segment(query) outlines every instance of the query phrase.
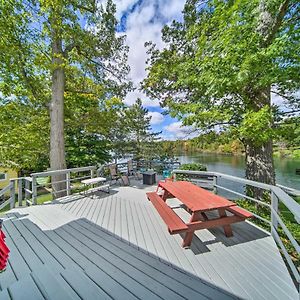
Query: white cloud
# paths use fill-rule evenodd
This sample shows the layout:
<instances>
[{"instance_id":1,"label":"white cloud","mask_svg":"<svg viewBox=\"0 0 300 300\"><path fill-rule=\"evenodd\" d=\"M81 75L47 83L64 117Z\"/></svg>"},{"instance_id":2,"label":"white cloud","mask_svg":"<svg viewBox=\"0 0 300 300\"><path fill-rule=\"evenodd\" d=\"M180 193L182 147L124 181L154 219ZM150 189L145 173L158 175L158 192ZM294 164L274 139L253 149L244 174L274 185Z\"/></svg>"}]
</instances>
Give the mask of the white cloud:
<instances>
[{"instance_id":1,"label":"white cloud","mask_svg":"<svg viewBox=\"0 0 300 300\"><path fill-rule=\"evenodd\" d=\"M149 112L148 115L152 117L151 118L150 124L153 125L161 124L164 120L164 116L161 113L157 112Z\"/></svg>"},{"instance_id":2,"label":"white cloud","mask_svg":"<svg viewBox=\"0 0 300 300\"><path fill-rule=\"evenodd\" d=\"M159 101L157 100L150 100L144 93L137 90L134 91L129 93L128 93L125 99L125 103L128 105L132 105L138 99L136 98L141 98L142 100L143 105L147 107L158 107L159 105Z\"/></svg>"},{"instance_id":3,"label":"white cloud","mask_svg":"<svg viewBox=\"0 0 300 300\"><path fill-rule=\"evenodd\" d=\"M171 140L183 139L192 138L198 135L197 134L192 126L184 126L181 121L177 121L168 125L163 128L163 134L166 140Z\"/></svg>"},{"instance_id":4,"label":"white cloud","mask_svg":"<svg viewBox=\"0 0 300 300\"><path fill-rule=\"evenodd\" d=\"M141 4L136 4L137 0L117 0L115 1L117 8L117 17L119 20L126 11L127 16L126 29L125 33L127 37L126 42L129 47L129 51L128 62L131 68L129 76L136 88L140 88L140 82L145 78L146 74L145 70L147 57L146 50L144 46L145 42L150 41L154 42L158 48L163 48L163 43L161 39L161 30L165 24L181 17L181 12L183 8L185 1L179 0L143 0ZM130 105L135 102L137 96L141 98L144 106L159 106L159 101L152 101L139 91L132 92L134 93L129 93L125 100L126 103ZM131 13L130 11L135 6L135 8Z\"/></svg>"}]
</instances>

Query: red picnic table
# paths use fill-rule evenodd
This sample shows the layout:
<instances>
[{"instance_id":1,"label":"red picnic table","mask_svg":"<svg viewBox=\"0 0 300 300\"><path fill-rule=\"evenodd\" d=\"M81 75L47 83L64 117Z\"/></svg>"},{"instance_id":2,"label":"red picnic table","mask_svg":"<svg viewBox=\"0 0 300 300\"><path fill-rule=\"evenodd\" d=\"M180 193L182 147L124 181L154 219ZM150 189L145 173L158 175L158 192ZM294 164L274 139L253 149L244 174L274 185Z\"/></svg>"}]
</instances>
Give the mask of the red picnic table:
<instances>
[{"instance_id":1,"label":"red picnic table","mask_svg":"<svg viewBox=\"0 0 300 300\"><path fill-rule=\"evenodd\" d=\"M189 247L192 241L194 232L201 229L205 229L222 226L227 237L229 237L233 235L230 224L243 221L247 218L254 216L247 211L237 206L234 202L230 201L223 197L214 194L187 181L168 181L164 182L160 181L156 192L151 192L147 193L147 197L151 201L166 224L167 224L170 234L175 234L185 232L185 235L182 246L185 247ZM167 205L166 200L169 198L176 198L183 203L184 208L192 215L188 223L186 223ZM216 210L219 215L215 218L209 219L205 212ZM228 216L226 212L231 213Z\"/></svg>"}]
</instances>

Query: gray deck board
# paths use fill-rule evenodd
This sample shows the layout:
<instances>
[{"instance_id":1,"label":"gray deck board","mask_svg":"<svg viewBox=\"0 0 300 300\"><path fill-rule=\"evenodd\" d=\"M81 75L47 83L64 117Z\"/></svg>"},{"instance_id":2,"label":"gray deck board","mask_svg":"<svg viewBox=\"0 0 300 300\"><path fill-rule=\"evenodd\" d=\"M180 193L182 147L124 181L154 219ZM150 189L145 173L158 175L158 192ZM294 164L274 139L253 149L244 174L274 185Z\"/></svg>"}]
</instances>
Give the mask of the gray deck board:
<instances>
[{"instance_id":1,"label":"gray deck board","mask_svg":"<svg viewBox=\"0 0 300 300\"><path fill-rule=\"evenodd\" d=\"M106 263L107 267L106 271L111 272L118 273L119 279L117 280L129 289L133 289L132 293L136 295L140 298L142 297L154 299L155 298L159 299L159 297L155 297L155 293L158 293L159 296L163 298L169 298L176 299L176 297L179 299L177 295L167 289L162 286L161 282L146 273L145 274L145 270L138 269L136 265L132 266L129 262L120 257L101 246L92 240L90 236L85 236L82 234L80 234L80 240L91 249L93 249L97 254L97 256L90 253L94 257L93 262L94 261L101 256L101 260L99 264L102 268ZM73 229L73 233L78 235L78 230Z\"/></svg>"},{"instance_id":2,"label":"gray deck board","mask_svg":"<svg viewBox=\"0 0 300 300\"><path fill-rule=\"evenodd\" d=\"M82 299L100 299L98 300L107 299L112 299L107 294L92 281L88 279L88 278L85 274L81 273L75 272L71 269L68 269L63 271L61 275L76 292L80 297Z\"/></svg>"},{"instance_id":3,"label":"gray deck board","mask_svg":"<svg viewBox=\"0 0 300 300\"><path fill-rule=\"evenodd\" d=\"M0 292L0 300L10 300L11 298L10 297L7 289L6 289Z\"/></svg>"},{"instance_id":4,"label":"gray deck board","mask_svg":"<svg viewBox=\"0 0 300 300\"><path fill-rule=\"evenodd\" d=\"M75 298L76 299L81 299L78 297L76 298L76 293L75 296L72 289L68 284L67 287L63 284L64 280L61 276L57 276L49 271L47 267L44 266L38 270L34 271L31 275L31 276L41 292L46 299L59 299L70 300Z\"/></svg>"},{"instance_id":5,"label":"gray deck board","mask_svg":"<svg viewBox=\"0 0 300 300\"><path fill-rule=\"evenodd\" d=\"M6 289L6 288L17 280L17 279L11 267L10 262L11 261L8 261L5 272L2 272L1 275L0 287L2 291L3 290Z\"/></svg>"},{"instance_id":6,"label":"gray deck board","mask_svg":"<svg viewBox=\"0 0 300 300\"><path fill-rule=\"evenodd\" d=\"M99 227L91 226L88 222L79 220L81 221L76 223L76 230L82 231L81 227L88 230L91 239L100 241L101 246L107 249L119 254L119 257L124 258L126 262L130 263L140 270L145 272L149 275L151 274L154 278L164 283L166 275L172 284L179 285L180 289L183 286L191 288L195 291L209 295L213 294L217 298L227 299L224 293L218 293L217 289L212 291L210 287L198 280L193 279L191 276L187 276L182 272L159 262L158 260L142 252L132 248L132 246L126 244L100 229ZM74 224L70 225L74 227Z\"/></svg>"},{"instance_id":7,"label":"gray deck board","mask_svg":"<svg viewBox=\"0 0 300 300\"><path fill-rule=\"evenodd\" d=\"M233 225L234 236L226 239L222 228L197 231L190 249L181 248L182 236L169 234L166 226L153 206L146 198L145 192L154 188L136 185L138 187L114 187L110 195L99 192L93 196L74 195L54 202L54 204L15 209L8 215L4 222L8 245L11 250L9 263L6 272L0 275L1 299L8 296L6 288L16 291L25 283L32 287L36 297L44 297L46 292L44 285L51 276L47 272L41 276L42 268L47 267L55 279L49 283L48 299L59 298L59 293L67 293L73 299L109 298L116 299L227 299L237 298L250 299L297 299L297 292L275 243L272 237L246 221ZM185 222L190 217L173 198L169 203ZM54 290L55 280L62 284L59 292Z\"/></svg>"},{"instance_id":8,"label":"gray deck board","mask_svg":"<svg viewBox=\"0 0 300 300\"><path fill-rule=\"evenodd\" d=\"M63 231L59 229L59 233L66 241L82 251L81 253L93 261L93 263L103 269L105 273L116 278L119 284L127 282L128 289L132 288L135 292L137 288L141 289L143 285L137 285L137 281L132 278L135 278L143 282L144 273L138 271L123 260L115 256L110 255L108 251L99 246L95 243L81 234L73 230L73 235L70 235L72 231L67 229ZM170 292L169 290L161 288L161 285L150 278L147 278L147 288L144 288L141 294L142 296L144 294L145 298L155 298L154 296L153 291L157 292L160 291L160 295L164 299L176 299L176 295L176 294ZM125 299L126 297L126 290L123 288L122 294ZM152 293L147 294L147 289L151 290ZM73 236L78 235L78 240ZM95 250L90 249L91 246Z\"/></svg>"},{"instance_id":9,"label":"gray deck board","mask_svg":"<svg viewBox=\"0 0 300 300\"><path fill-rule=\"evenodd\" d=\"M18 300L31 299L41 300L45 299L30 275L24 276L21 280L17 281L8 288L12 299L14 300Z\"/></svg>"},{"instance_id":10,"label":"gray deck board","mask_svg":"<svg viewBox=\"0 0 300 300\"><path fill-rule=\"evenodd\" d=\"M34 253L40 260L43 264L51 264L51 268L58 272L64 269L62 266L57 260L54 256L52 256L44 245L44 244L37 240L36 236L32 234L32 232L26 227L25 227L23 223L18 220L16 221L12 221L12 223L24 238L24 240L32 250ZM16 215L10 214L14 217ZM23 251L22 247L20 251Z\"/></svg>"}]
</instances>

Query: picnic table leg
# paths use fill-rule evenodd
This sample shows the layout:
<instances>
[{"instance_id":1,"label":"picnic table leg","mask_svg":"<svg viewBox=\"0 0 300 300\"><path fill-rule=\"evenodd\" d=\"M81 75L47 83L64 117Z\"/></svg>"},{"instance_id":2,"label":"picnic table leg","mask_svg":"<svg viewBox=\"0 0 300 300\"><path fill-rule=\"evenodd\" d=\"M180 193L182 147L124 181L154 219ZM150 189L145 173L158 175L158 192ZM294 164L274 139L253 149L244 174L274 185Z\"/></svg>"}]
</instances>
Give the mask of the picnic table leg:
<instances>
[{"instance_id":1,"label":"picnic table leg","mask_svg":"<svg viewBox=\"0 0 300 300\"><path fill-rule=\"evenodd\" d=\"M223 226L224 232L226 237L232 237L233 235L232 229L230 225L225 225ZM226 215L227 217L226 212L224 208L220 208L218 209L220 217L223 218L221 217L226 217Z\"/></svg>"},{"instance_id":2,"label":"picnic table leg","mask_svg":"<svg viewBox=\"0 0 300 300\"><path fill-rule=\"evenodd\" d=\"M190 245L191 245L194 233L194 231L191 231L186 233L183 241L182 246L184 248L190 247ZM201 218L200 216L199 218L199 213L195 212L193 212L191 218L189 222L191 223L195 221L197 221L200 219L198 218L202 219Z\"/></svg>"}]
</instances>

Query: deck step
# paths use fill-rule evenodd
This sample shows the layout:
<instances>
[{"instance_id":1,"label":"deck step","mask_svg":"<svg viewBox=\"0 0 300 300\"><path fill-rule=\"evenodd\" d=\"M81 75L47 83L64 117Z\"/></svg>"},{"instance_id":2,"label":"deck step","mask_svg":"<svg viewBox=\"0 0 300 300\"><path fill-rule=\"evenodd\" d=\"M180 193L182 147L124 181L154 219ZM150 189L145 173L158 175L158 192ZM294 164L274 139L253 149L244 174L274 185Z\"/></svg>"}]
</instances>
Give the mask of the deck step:
<instances>
[{"instance_id":1,"label":"deck step","mask_svg":"<svg viewBox=\"0 0 300 300\"><path fill-rule=\"evenodd\" d=\"M155 193L157 192L148 192L147 195L148 198L152 203L164 221L168 227L169 232L172 234L183 232L188 230L188 227L174 211L164 202L160 196Z\"/></svg>"},{"instance_id":2,"label":"deck step","mask_svg":"<svg viewBox=\"0 0 300 300\"><path fill-rule=\"evenodd\" d=\"M60 299L69 300L74 299L74 297L72 289L64 280L59 274L55 274L51 272L48 268L49 267L44 266L44 267L38 270L31 273L31 276L41 292L46 299Z\"/></svg>"},{"instance_id":3,"label":"deck step","mask_svg":"<svg viewBox=\"0 0 300 300\"><path fill-rule=\"evenodd\" d=\"M84 272L78 272L71 269L66 269L68 270L64 270L61 274L62 276L74 290L79 296L82 299L92 299L96 300L97 299L101 300L108 299L112 299L107 294L88 277L87 276Z\"/></svg>"},{"instance_id":4,"label":"deck step","mask_svg":"<svg viewBox=\"0 0 300 300\"><path fill-rule=\"evenodd\" d=\"M8 291L12 300L35 299L36 300L42 299L41 300L45 299L44 297L38 288L32 277L29 275L24 276L21 280L17 281L10 286L8 287Z\"/></svg>"},{"instance_id":5,"label":"deck step","mask_svg":"<svg viewBox=\"0 0 300 300\"><path fill-rule=\"evenodd\" d=\"M253 216L253 214L248 211L237 206L232 206L228 208L225 209L228 211L232 213L233 213L233 214L245 219L248 218L252 218Z\"/></svg>"}]
</instances>

